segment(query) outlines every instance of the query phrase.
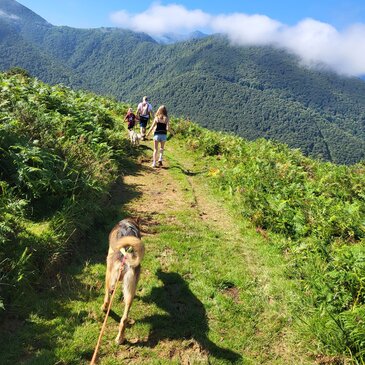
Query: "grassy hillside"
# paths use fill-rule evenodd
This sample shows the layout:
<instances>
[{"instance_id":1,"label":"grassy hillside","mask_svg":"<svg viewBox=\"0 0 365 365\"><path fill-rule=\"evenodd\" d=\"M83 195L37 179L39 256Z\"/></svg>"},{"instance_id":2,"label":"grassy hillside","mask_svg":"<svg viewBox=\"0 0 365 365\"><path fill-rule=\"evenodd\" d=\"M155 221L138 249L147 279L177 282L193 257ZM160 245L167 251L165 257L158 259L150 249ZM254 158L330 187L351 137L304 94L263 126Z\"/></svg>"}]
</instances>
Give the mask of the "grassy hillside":
<instances>
[{"instance_id":1,"label":"grassy hillside","mask_svg":"<svg viewBox=\"0 0 365 365\"><path fill-rule=\"evenodd\" d=\"M363 164L347 167L314 161L303 156L299 151L289 150L285 145L259 140L253 143L231 136L207 131L191 123L182 121L175 127L177 135L182 135L190 153L194 153L204 159L204 163L209 166L207 174L212 185L232 203L236 212L244 219L249 219L256 228L272 245L279 246L288 260L287 275L300 281L302 286L302 312L298 316L303 322L303 327L313 334L332 353L349 355L356 364L365 362L365 322L363 318L365 307L364 275L365 271L365 248L364 244L365 232L365 177ZM334 364L343 362L332 359ZM280 241L280 237L285 237L284 241Z\"/></svg>"},{"instance_id":2,"label":"grassy hillside","mask_svg":"<svg viewBox=\"0 0 365 365\"><path fill-rule=\"evenodd\" d=\"M103 316L99 311L102 295L107 233L117 220L126 215L141 215L143 234L147 249L142 281L133 312L138 323L128 331L129 344L119 348L112 344L119 316L115 314L101 352L102 364L118 364L122 358L140 363L196 361L202 363L295 364L362 364L365 360L365 293L364 289L365 183L364 165L339 166L310 159L284 145L263 140L252 142L230 135L209 131L185 120L172 119L172 136L167 145L168 169L149 170L150 142L133 151L129 149L120 120L126 107L108 99L62 86L50 86L26 76L0 74L1 109L0 114L0 221L1 337L5 339L0 346L5 364L86 363L90 360ZM113 185L122 169L126 174L123 185Z\"/></svg>"},{"instance_id":3,"label":"grassy hillside","mask_svg":"<svg viewBox=\"0 0 365 365\"><path fill-rule=\"evenodd\" d=\"M353 164L365 158L365 84L362 80L341 77L325 70L319 71L301 67L298 59L282 50L265 47L235 47L230 45L226 39L216 36L170 45L160 45L147 35L124 30L102 28L86 30L52 26L38 17L33 28L29 19L33 19L34 13L27 14L27 9L10 0L2 0L0 7L19 14L21 21L10 23L19 31L20 39L3 37L0 43L0 68L4 70L11 66L25 67L32 74L52 83L56 81L79 87L87 88L102 94L112 95L121 100L136 103L147 93L155 105L165 103L175 115L191 117L201 125L216 130L229 131L251 140L261 137L283 142L294 148L300 148L305 154L342 164ZM9 44L13 44L17 52L8 53ZM18 49L31 49L29 56ZM6 23L3 17L0 28Z\"/></svg>"},{"instance_id":4,"label":"grassy hillside","mask_svg":"<svg viewBox=\"0 0 365 365\"><path fill-rule=\"evenodd\" d=\"M0 98L1 102L0 121L0 185L1 189L0 214L0 273L1 283L0 294L1 306L5 309L5 313L18 316L31 311L32 306L22 300L46 284L42 278L56 273L60 269L72 246L82 239L100 213L111 185L115 180L117 173L122 166L121 162L128 149L128 145L123 145L123 139L115 117L124 111L123 107L110 100L80 91L76 92L63 86L49 86L37 80L25 76L0 74Z\"/></svg>"}]
</instances>

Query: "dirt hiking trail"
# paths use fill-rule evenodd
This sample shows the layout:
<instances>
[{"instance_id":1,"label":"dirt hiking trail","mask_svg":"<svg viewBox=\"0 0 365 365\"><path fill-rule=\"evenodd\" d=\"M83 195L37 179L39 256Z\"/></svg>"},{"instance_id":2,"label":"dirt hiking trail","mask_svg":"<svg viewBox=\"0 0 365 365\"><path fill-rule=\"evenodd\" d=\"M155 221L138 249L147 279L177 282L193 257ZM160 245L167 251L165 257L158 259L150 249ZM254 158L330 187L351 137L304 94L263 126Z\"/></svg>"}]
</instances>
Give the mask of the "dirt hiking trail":
<instances>
[{"instance_id":1,"label":"dirt hiking trail","mask_svg":"<svg viewBox=\"0 0 365 365\"><path fill-rule=\"evenodd\" d=\"M118 194L122 197L123 211L131 216L140 218L142 238L146 246L146 255L136 299L131 312L132 323L148 322L148 327L133 331L133 326L126 331L127 342L111 354L101 354L101 364L113 363L106 360L110 356L131 364L159 363L194 364L316 364L295 336L291 325L292 319L288 308L294 289L285 279L283 263L280 253L269 247L270 238L266 232L258 232L244 225L222 197L213 192L206 179L208 168L193 160L184 151L184 146L176 143L167 143L163 167L152 168L150 157L152 153L150 141L144 141L142 147L147 153L138 159L139 169L121 177L122 183L118 185ZM195 318L201 330L188 330L179 326L179 317L186 322L194 319L185 315L191 303L182 303L185 299L176 299L183 291L195 307L200 307ZM153 306L157 303L160 310L170 312L169 323L171 333L161 334L166 330L164 323L166 316L155 317ZM183 236L182 242L193 240L198 235L196 247L185 249L178 239ZM214 287L210 288L204 280L210 277ZM115 322L108 331L114 332L117 326ZM165 302L158 296L162 294L167 297ZM200 295L199 288L208 292Z\"/></svg>"}]
</instances>

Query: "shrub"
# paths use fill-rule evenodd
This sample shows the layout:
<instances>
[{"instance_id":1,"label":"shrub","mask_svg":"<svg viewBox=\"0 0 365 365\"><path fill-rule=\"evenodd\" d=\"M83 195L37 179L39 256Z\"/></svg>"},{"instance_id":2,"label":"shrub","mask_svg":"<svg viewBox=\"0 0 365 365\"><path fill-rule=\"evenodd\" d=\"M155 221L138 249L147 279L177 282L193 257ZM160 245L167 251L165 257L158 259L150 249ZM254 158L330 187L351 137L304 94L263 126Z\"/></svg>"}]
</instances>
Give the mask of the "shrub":
<instances>
[{"instance_id":1,"label":"shrub","mask_svg":"<svg viewBox=\"0 0 365 365\"><path fill-rule=\"evenodd\" d=\"M0 302L7 312L15 311L19 315L30 308L23 299L22 303L16 299L35 290L44 273L54 274L70 251L72 246L91 225L99 213L105 197L120 167L117 163L126 152L126 146L123 142L115 116L126 108L113 101L81 91L74 91L61 85L49 86L35 79L12 73L0 75L0 97L2 108L0 112L0 188L2 192L0 203Z\"/></svg>"}]
</instances>

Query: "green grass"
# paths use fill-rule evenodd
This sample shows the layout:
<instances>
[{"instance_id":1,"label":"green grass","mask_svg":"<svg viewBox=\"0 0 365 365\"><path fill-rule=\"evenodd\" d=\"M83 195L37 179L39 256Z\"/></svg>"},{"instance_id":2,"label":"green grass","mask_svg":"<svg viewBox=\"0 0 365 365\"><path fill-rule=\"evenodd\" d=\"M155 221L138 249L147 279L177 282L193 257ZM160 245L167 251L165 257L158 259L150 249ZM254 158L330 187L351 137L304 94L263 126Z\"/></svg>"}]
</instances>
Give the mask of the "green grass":
<instances>
[{"instance_id":1,"label":"green grass","mask_svg":"<svg viewBox=\"0 0 365 365\"><path fill-rule=\"evenodd\" d=\"M299 283L288 278L288 262L283 255L284 238L265 231L263 237L257 233L248 222L242 220L233 200L230 196L212 188L208 182L207 175L218 166L215 158L198 158L196 153L191 158L191 151L186 150L181 141L173 144L173 154L184 162L187 173L183 178L190 176L195 194L210 200L214 204L220 205L229 217L231 224L226 226L226 235L218 244L217 251L221 250L221 256L229 258L230 266L230 271L225 271L217 288L233 285L237 285L241 298L239 308L243 310L232 322L238 329L242 326L238 324L241 319L245 330L241 332L244 338L241 343L241 349L245 349L247 354L253 354L249 358L255 363L281 364L287 361L300 364L311 363L306 357L311 353L310 349L314 350L312 346L310 337L303 338L304 333L295 333L298 329L298 314L302 308L302 295ZM305 314L301 312L300 317L305 318ZM221 275L215 275L216 280ZM193 171L199 172L194 175ZM235 337L233 341L238 342Z\"/></svg>"},{"instance_id":2,"label":"green grass","mask_svg":"<svg viewBox=\"0 0 365 365\"><path fill-rule=\"evenodd\" d=\"M126 106L60 87L49 87L38 82L10 78L4 82L12 87L12 92L4 92L9 101L3 112L2 149L8 153L1 165L11 172L1 184L3 218L0 225L0 238L4 241L0 263L0 304L2 308L0 334L0 364L89 364L104 317L100 309L102 303L108 231L123 217L141 215L146 251L141 279L131 316L136 322L126 331L127 341L123 346L114 345L114 339L123 309L121 294L114 303L99 355L99 364L231 364L362 364L364 353L364 289L363 206L364 190L363 165L348 167L319 163L281 145L265 141L248 142L233 136L204 130L189 122L172 120L171 124L177 134L167 142L166 158L168 168L152 170L144 164L151 156L151 141L132 149L126 137L126 126L122 119Z\"/></svg>"},{"instance_id":3,"label":"green grass","mask_svg":"<svg viewBox=\"0 0 365 365\"><path fill-rule=\"evenodd\" d=\"M145 235L146 254L136 299L132 307L131 316L136 322L126 331L127 343L121 346L114 345L114 340L122 311L121 297L114 303L99 353L99 364L182 364L186 363L199 364L311 364L311 344L296 334L300 294L295 281L289 280L286 275L286 263L276 236L263 237L240 219L228 200L207 186L206 162L188 154L177 142L169 141L167 155L170 165L168 172L179 187L184 205L171 206L153 216L153 221L159 223L153 227L154 234ZM4 335L0 345L1 364L89 364L104 317L100 309L102 303L108 231L111 227L101 223L99 228L87 242L82 245L72 264L66 267L51 286L52 290L43 292L31 306L31 315L24 321L7 321L2 330ZM126 214L117 197L120 193L117 187L112 198L114 203L105 214L109 218L115 214ZM217 207L220 215L207 214L211 219L202 219L203 210L209 206ZM139 167L131 163L128 169L132 175L138 173ZM132 205L138 194L131 194ZM207 206L199 205L202 198ZM221 224L222 217L228 221Z\"/></svg>"},{"instance_id":4,"label":"green grass","mask_svg":"<svg viewBox=\"0 0 365 365\"><path fill-rule=\"evenodd\" d=\"M207 167L209 180L219 196L231 203L237 217L248 218L262 235L273 238L273 231L277 234L270 243L281 249L287 263L286 273L288 277L297 279L301 289L298 303L297 316L301 324L297 330L302 338L317 338L309 350L318 354L317 362L346 364L364 364L364 322L360 313L364 313L364 220L364 177L362 164L349 167L333 165L305 158L297 151L290 150L285 146L262 140L250 142L229 135L210 132L190 123L176 123L176 130L185 135L183 151L186 160L192 154Z\"/></svg>"}]
</instances>

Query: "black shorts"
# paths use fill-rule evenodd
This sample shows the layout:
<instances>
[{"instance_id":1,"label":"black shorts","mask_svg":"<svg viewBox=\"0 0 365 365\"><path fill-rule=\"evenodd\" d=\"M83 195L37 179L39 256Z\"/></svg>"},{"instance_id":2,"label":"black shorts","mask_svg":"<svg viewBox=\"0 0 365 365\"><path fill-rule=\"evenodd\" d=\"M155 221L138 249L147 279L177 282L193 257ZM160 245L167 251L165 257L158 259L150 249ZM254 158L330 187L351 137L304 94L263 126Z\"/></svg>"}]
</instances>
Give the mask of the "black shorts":
<instances>
[{"instance_id":1,"label":"black shorts","mask_svg":"<svg viewBox=\"0 0 365 365\"><path fill-rule=\"evenodd\" d=\"M139 119L140 123L140 127L146 128L149 118L148 117L140 116Z\"/></svg>"}]
</instances>

